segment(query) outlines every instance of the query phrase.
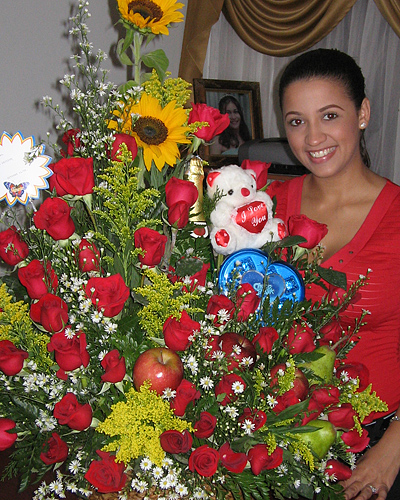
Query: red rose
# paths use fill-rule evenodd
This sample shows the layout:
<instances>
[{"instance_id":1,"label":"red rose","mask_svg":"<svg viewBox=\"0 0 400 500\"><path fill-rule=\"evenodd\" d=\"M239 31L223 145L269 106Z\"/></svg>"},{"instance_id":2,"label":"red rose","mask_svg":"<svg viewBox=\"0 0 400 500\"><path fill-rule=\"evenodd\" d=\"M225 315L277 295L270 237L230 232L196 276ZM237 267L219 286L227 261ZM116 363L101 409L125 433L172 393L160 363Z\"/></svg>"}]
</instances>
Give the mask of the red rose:
<instances>
[{"instance_id":1,"label":"red rose","mask_svg":"<svg viewBox=\"0 0 400 500\"><path fill-rule=\"evenodd\" d=\"M197 322L191 319L187 312L183 310L181 316L182 317L178 320L171 315L165 322L163 328L163 333L166 346L175 351L184 351L191 343L190 337L194 334L194 332L200 330L200 324Z\"/></svg>"},{"instance_id":2,"label":"red rose","mask_svg":"<svg viewBox=\"0 0 400 500\"><path fill-rule=\"evenodd\" d=\"M341 326L339 321L335 318L320 329L319 332L321 336L319 343L321 345L333 345L337 343L341 339L343 335L343 330Z\"/></svg>"},{"instance_id":3,"label":"red rose","mask_svg":"<svg viewBox=\"0 0 400 500\"><path fill-rule=\"evenodd\" d=\"M369 370L364 364L360 363L349 363L349 362L345 364L338 367L336 371L336 375L339 379L343 379L346 381L350 379L354 379L358 378L359 382L359 386L357 392L362 392L368 387L369 383Z\"/></svg>"},{"instance_id":4,"label":"red rose","mask_svg":"<svg viewBox=\"0 0 400 500\"><path fill-rule=\"evenodd\" d=\"M351 477L352 473L351 469L343 463L333 459L327 460L325 471L326 474L331 477L334 476L334 481L343 481L348 479Z\"/></svg>"},{"instance_id":5,"label":"red rose","mask_svg":"<svg viewBox=\"0 0 400 500\"><path fill-rule=\"evenodd\" d=\"M175 430L169 430L162 433L160 437L160 444L162 448L165 452L174 454L183 453L187 453L191 449L192 445L193 439L190 433L186 429L182 432Z\"/></svg>"},{"instance_id":6,"label":"red rose","mask_svg":"<svg viewBox=\"0 0 400 500\"><path fill-rule=\"evenodd\" d=\"M44 329L50 332L59 332L64 328L68 321L68 306L61 298L51 293L47 293L40 298L39 301L32 304L30 310L30 317L34 322L42 325Z\"/></svg>"},{"instance_id":7,"label":"red rose","mask_svg":"<svg viewBox=\"0 0 400 500\"><path fill-rule=\"evenodd\" d=\"M312 393L311 398L318 402L321 406L325 408L329 406L338 404L339 402L340 392L338 388L334 386L330 385L328 386L315 389Z\"/></svg>"},{"instance_id":8,"label":"red rose","mask_svg":"<svg viewBox=\"0 0 400 500\"><path fill-rule=\"evenodd\" d=\"M146 252L144 256L139 255L139 260L142 265L153 267L160 263L165 251L165 246L167 241L167 237L152 229L143 227L135 231L134 238L135 247L140 248Z\"/></svg>"},{"instance_id":9,"label":"red rose","mask_svg":"<svg viewBox=\"0 0 400 500\"><path fill-rule=\"evenodd\" d=\"M320 223L308 218L306 215L301 214L299 215L292 215L288 220L288 230L290 235L293 236L295 235L304 237L307 241L299 244L299 246L305 248L309 249L313 248L324 238L328 231L327 225Z\"/></svg>"},{"instance_id":10,"label":"red rose","mask_svg":"<svg viewBox=\"0 0 400 500\"><path fill-rule=\"evenodd\" d=\"M213 295L209 300L206 311L207 315L214 315L215 317L214 322L215 326L220 326L228 320L232 318L235 311L235 305L227 296L223 295ZM226 314L227 319L222 320L218 317L221 310Z\"/></svg>"},{"instance_id":11,"label":"red rose","mask_svg":"<svg viewBox=\"0 0 400 500\"><path fill-rule=\"evenodd\" d=\"M67 152L61 151L61 155L65 157L66 155L71 156L73 156L74 152L81 146L80 135L81 131L77 128L73 129L71 129L64 133L62 137L62 140L67 147Z\"/></svg>"},{"instance_id":12,"label":"red rose","mask_svg":"<svg viewBox=\"0 0 400 500\"><path fill-rule=\"evenodd\" d=\"M176 177L172 177L167 183L165 187L166 199L166 203L169 208L177 203L182 201L186 203L190 206L194 205L198 198L198 192L197 188L194 183L188 180L180 179Z\"/></svg>"},{"instance_id":13,"label":"red rose","mask_svg":"<svg viewBox=\"0 0 400 500\"><path fill-rule=\"evenodd\" d=\"M232 450L228 442L226 442L220 447L219 451L219 455L221 463L226 469L234 473L241 474L247 464L248 458L245 453L237 453Z\"/></svg>"},{"instance_id":14,"label":"red rose","mask_svg":"<svg viewBox=\"0 0 400 500\"><path fill-rule=\"evenodd\" d=\"M234 373L230 373L223 376L220 381L215 388L215 396L225 395L221 402L219 401L222 406L226 406L227 404L236 400L238 396L237 391L235 392L233 388L236 384L240 384L243 386L243 390L247 387L243 379L238 375Z\"/></svg>"},{"instance_id":15,"label":"red rose","mask_svg":"<svg viewBox=\"0 0 400 500\"><path fill-rule=\"evenodd\" d=\"M82 239L76 252L77 257L78 261L78 265L81 272L85 272L100 271L100 253L94 244L90 242L85 239Z\"/></svg>"},{"instance_id":16,"label":"red rose","mask_svg":"<svg viewBox=\"0 0 400 500\"><path fill-rule=\"evenodd\" d=\"M90 426L92 419L92 411L91 407L88 403L83 405L79 403L74 393L68 392L59 402L55 404L53 415L58 421L60 425L66 425L74 430L81 431L85 430Z\"/></svg>"},{"instance_id":17,"label":"red rose","mask_svg":"<svg viewBox=\"0 0 400 500\"><path fill-rule=\"evenodd\" d=\"M357 429L353 429L353 430L346 432L341 433L341 438L345 444L350 447L345 451L355 453L359 453L363 451L368 445L370 440L367 430L363 429L360 437L359 433Z\"/></svg>"},{"instance_id":18,"label":"red rose","mask_svg":"<svg viewBox=\"0 0 400 500\"><path fill-rule=\"evenodd\" d=\"M245 170L249 170L249 169L254 171L256 175L256 189L259 190L265 187L267 183L268 179L268 170L272 164L256 160L250 160L246 159L241 163L241 168Z\"/></svg>"},{"instance_id":19,"label":"red rose","mask_svg":"<svg viewBox=\"0 0 400 500\"><path fill-rule=\"evenodd\" d=\"M336 428L347 429L352 429L355 424L354 417L356 416L356 412L352 407L350 403L345 403L338 407L334 408L329 411L328 415L328 419Z\"/></svg>"},{"instance_id":20,"label":"red rose","mask_svg":"<svg viewBox=\"0 0 400 500\"><path fill-rule=\"evenodd\" d=\"M119 354L118 350L114 349L105 355L105 356L101 362L101 365L104 369L106 373L101 376L102 382L116 383L122 381L125 376L126 372L125 358Z\"/></svg>"},{"instance_id":21,"label":"red rose","mask_svg":"<svg viewBox=\"0 0 400 500\"><path fill-rule=\"evenodd\" d=\"M27 244L22 240L15 226L12 226L6 230L0 232L0 256L5 263L14 266L19 263L27 257L29 253L29 249Z\"/></svg>"},{"instance_id":22,"label":"red rose","mask_svg":"<svg viewBox=\"0 0 400 500\"><path fill-rule=\"evenodd\" d=\"M186 410L187 405L192 402L200 398L201 394L196 388L194 384L185 379L183 379L179 385L176 390L176 394L175 398L171 402L170 407L175 410L175 416L183 416Z\"/></svg>"},{"instance_id":23,"label":"red rose","mask_svg":"<svg viewBox=\"0 0 400 500\"><path fill-rule=\"evenodd\" d=\"M18 269L18 276L22 285L26 287L28 295L32 299L39 299L44 295L50 291L55 292L58 285L58 279L56 274L52 268L51 264L48 260L46 263L46 271L44 266L44 262L36 259L30 262L27 266Z\"/></svg>"},{"instance_id":24,"label":"red rose","mask_svg":"<svg viewBox=\"0 0 400 500\"><path fill-rule=\"evenodd\" d=\"M182 288L184 292L193 292L198 286L203 287L205 286L208 271L210 267L210 264L201 263L203 264L200 270L196 272L191 276L189 276L190 280L190 288L185 279L186 284ZM175 269L170 265L168 277L172 283L176 283L178 280L183 281L183 276L177 276ZM194 257L189 258L196 261L201 262L200 258ZM188 260L187 258L182 258L180 262L184 262Z\"/></svg>"},{"instance_id":25,"label":"red rose","mask_svg":"<svg viewBox=\"0 0 400 500\"><path fill-rule=\"evenodd\" d=\"M43 451L40 455L41 460L47 465L63 462L65 461L68 455L68 448L67 444L63 441L57 433L53 432L51 438L43 445L43 449L48 451Z\"/></svg>"},{"instance_id":26,"label":"red rose","mask_svg":"<svg viewBox=\"0 0 400 500\"><path fill-rule=\"evenodd\" d=\"M129 134L121 133L117 133L114 138L112 146L111 159L114 161L119 161L118 157L120 154L120 145L125 144L132 155L132 161L136 158L138 150L137 144L135 138Z\"/></svg>"},{"instance_id":27,"label":"red rose","mask_svg":"<svg viewBox=\"0 0 400 500\"><path fill-rule=\"evenodd\" d=\"M236 295L236 306L239 312L238 313L237 319L242 322L247 320L249 316L255 312L258 307L260 303L260 298L257 294L253 287L248 283L244 283L238 288Z\"/></svg>"},{"instance_id":28,"label":"red rose","mask_svg":"<svg viewBox=\"0 0 400 500\"><path fill-rule=\"evenodd\" d=\"M96 452L102 460L94 461L90 464L89 468L84 477L90 483L97 489L99 493L110 493L119 491L123 489L126 483L127 477L124 472L125 468L125 464L122 462L116 462L114 456L107 452L102 452L101 450L97 450Z\"/></svg>"},{"instance_id":29,"label":"red rose","mask_svg":"<svg viewBox=\"0 0 400 500\"><path fill-rule=\"evenodd\" d=\"M252 342L254 346L258 345L263 353L268 354L271 352L274 342L279 339L279 335L275 328L271 327L260 327L259 332L253 339Z\"/></svg>"},{"instance_id":30,"label":"red rose","mask_svg":"<svg viewBox=\"0 0 400 500\"><path fill-rule=\"evenodd\" d=\"M121 312L130 295L130 291L120 274L116 274L106 277L94 277L89 279L86 288L86 294L91 300L98 310L103 312L104 316L109 317L115 317Z\"/></svg>"},{"instance_id":31,"label":"red rose","mask_svg":"<svg viewBox=\"0 0 400 500\"><path fill-rule=\"evenodd\" d=\"M292 388L276 398L277 403L273 408L273 413L278 414L285 409L289 407L299 403L299 399L296 393L295 389Z\"/></svg>"},{"instance_id":32,"label":"red rose","mask_svg":"<svg viewBox=\"0 0 400 500\"><path fill-rule=\"evenodd\" d=\"M295 354L307 352L311 352L315 349L314 336L314 332L305 324L299 325L295 324L288 332L286 341L291 354Z\"/></svg>"},{"instance_id":33,"label":"red rose","mask_svg":"<svg viewBox=\"0 0 400 500\"><path fill-rule=\"evenodd\" d=\"M194 472L195 471L202 476L209 477L213 475L217 470L218 465L219 461L219 455L218 451L212 448L207 445L202 445L194 450L191 454L189 458L189 469Z\"/></svg>"},{"instance_id":34,"label":"red rose","mask_svg":"<svg viewBox=\"0 0 400 500\"><path fill-rule=\"evenodd\" d=\"M179 230L187 225L189 218L189 213L190 209L198 199L198 191L195 185L191 181L179 179L173 176L167 183L165 188L166 198L166 203L169 209L168 212L168 221L171 225L175 225Z\"/></svg>"},{"instance_id":35,"label":"red rose","mask_svg":"<svg viewBox=\"0 0 400 500\"><path fill-rule=\"evenodd\" d=\"M324 406L316 400L311 397L308 403L308 405L307 410L303 413L303 417L302 421L300 425L302 426L306 425L311 421L317 419L323 410L324 410Z\"/></svg>"},{"instance_id":36,"label":"red rose","mask_svg":"<svg viewBox=\"0 0 400 500\"><path fill-rule=\"evenodd\" d=\"M268 470L276 468L282 463L283 456L283 452L282 448L278 447L270 455L267 445L262 444L258 444L249 450L248 454L248 458L250 462L253 474L258 475L264 470Z\"/></svg>"},{"instance_id":37,"label":"red rose","mask_svg":"<svg viewBox=\"0 0 400 500\"><path fill-rule=\"evenodd\" d=\"M68 338L65 331L53 334L47 346L48 352L55 352L55 360L60 368L57 373L58 377L64 380L68 378L65 372L74 370L82 366L87 367L90 361L90 357L86 349L87 346L85 333L79 332L74 334L72 338Z\"/></svg>"},{"instance_id":38,"label":"red rose","mask_svg":"<svg viewBox=\"0 0 400 500\"><path fill-rule=\"evenodd\" d=\"M221 134L230 124L229 116L226 114L221 114L219 110L203 103L195 104L192 103L192 108L189 114L188 120L188 124L196 122L207 122L210 126L203 126L195 132L196 137L202 139L207 143L217 135Z\"/></svg>"},{"instance_id":39,"label":"red rose","mask_svg":"<svg viewBox=\"0 0 400 500\"><path fill-rule=\"evenodd\" d=\"M247 420L251 421L254 426L253 432L263 427L267 419L267 416L265 412L261 410L253 409L252 409L248 407L243 410L243 414L239 417L239 422L242 423L246 420Z\"/></svg>"},{"instance_id":40,"label":"red rose","mask_svg":"<svg viewBox=\"0 0 400 500\"><path fill-rule=\"evenodd\" d=\"M24 359L28 358L29 354L25 351L16 347L11 341L7 340L2 340L0 343L0 369L5 375L9 376L13 376L19 373L23 367Z\"/></svg>"},{"instance_id":41,"label":"red rose","mask_svg":"<svg viewBox=\"0 0 400 500\"><path fill-rule=\"evenodd\" d=\"M217 422L217 418L206 411L202 411L200 415L200 419L194 425L194 430L195 428L194 434L197 438L204 439L210 437L213 433Z\"/></svg>"},{"instance_id":42,"label":"red rose","mask_svg":"<svg viewBox=\"0 0 400 500\"><path fill-rule=\"evenodd\" d=\"M62 197L67 195L78 196L82 196L92 193L94 185L93 158L88 158L74 157L72 158L64 158L57 162L51 165L51 167L53 174L49 179L49 185L51 192L54 188L58 196Z\"/></svg>"},{"instance_id":43,"label":"red rose","mask_svg":"<svg viewBox=\"0 0 400 500\"><path fill-rule=\"evenodd\" d=\"M6 418L0 418L0 451L3 451L9 448L13 445L17 438L17 433L12 433L6 432L15 428L16 424L13 420Z\"/></svg>"},{"instance_id":44,"label":"red rose","mask_svg":"<svg viewBox=\"0 0 400 500\"><path fill-rule=\"evenodd\" d=\"M38 211L33 216L34 225L39 229L45 230L54 240L62 240L67 239L75 232L75 226L70 214L72 209L67 202L60 198L47 198L41 205Z\"/></svg>"}]
</instances>

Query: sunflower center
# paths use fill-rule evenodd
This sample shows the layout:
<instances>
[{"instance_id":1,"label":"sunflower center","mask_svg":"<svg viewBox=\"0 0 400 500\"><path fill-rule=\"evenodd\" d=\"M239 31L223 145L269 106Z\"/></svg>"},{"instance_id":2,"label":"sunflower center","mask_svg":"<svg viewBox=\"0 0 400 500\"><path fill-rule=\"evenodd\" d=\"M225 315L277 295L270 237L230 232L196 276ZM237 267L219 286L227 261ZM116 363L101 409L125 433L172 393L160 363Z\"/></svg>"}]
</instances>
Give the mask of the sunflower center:
<instances>
[{"instance_id":1,"label":"sunflower center","mask_svg":"<svg viewBox=\"0 0 400 500\"><path fill-rule=\"evenodd\" d=\"M163 14L162 9L151 0L137 0L129 3L128 8L128 13L132 12L134 14L139 14L145 19L150 18L150 21L154 20L158 21L162 18Z\"/></svg>"},{"instance_id":2,"label":"sunflower center","mask_svg":"<svg viewBox=\"0 0 400 500\"><path fill-rule=\"evenodd\" d=\"M135 123L133 127L133 131L138 134L139 138L145 143L151 145L158 145L162 143L167 139L168 135L168 130L164 123L160 120L154 117L144 116L146 117L140 117Z\"/></svg>"}]
</instances>

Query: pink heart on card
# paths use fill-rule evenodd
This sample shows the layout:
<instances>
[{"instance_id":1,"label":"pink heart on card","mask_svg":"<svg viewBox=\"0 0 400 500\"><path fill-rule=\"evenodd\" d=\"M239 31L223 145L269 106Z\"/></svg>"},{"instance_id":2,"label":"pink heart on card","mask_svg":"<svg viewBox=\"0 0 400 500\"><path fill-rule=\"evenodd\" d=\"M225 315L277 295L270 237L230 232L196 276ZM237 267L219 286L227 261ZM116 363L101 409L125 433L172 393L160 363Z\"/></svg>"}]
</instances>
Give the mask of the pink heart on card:
<instances>
[{"instance_id":1,"label":"pink heart on card","mask_svg":"<svg viewBox=\"0 0 400 500\"><path fill-rule=\"evenodd\" d=\"M236 223L251 233L259 233L262 231L268 220L268 214L267 207L265 203L261 201L254 201L250 203L238 208L235 220Z\"/></svg>"}]
</instances>

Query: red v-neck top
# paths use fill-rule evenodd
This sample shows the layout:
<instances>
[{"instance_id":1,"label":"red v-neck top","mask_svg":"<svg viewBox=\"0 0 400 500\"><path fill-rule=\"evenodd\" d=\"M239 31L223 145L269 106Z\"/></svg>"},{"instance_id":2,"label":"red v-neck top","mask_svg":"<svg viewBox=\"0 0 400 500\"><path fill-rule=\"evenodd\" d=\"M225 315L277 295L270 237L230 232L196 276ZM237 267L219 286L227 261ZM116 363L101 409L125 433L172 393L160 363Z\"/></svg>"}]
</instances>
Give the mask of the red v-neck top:
<instances>
[{"instance_id":1,"label":"red v-neck top","mask_svg":"<svg viewBox=\"0 0 400 500\"><path fill-rule=\"evenodd\" d=\"M366 317L367 325L361 329L361 339L348 355L348 361L361 362L368 367L373 388L389 407L388 414L400 406L400 187L388 180L359 230L350 242L324 262L323 266L346 272L348 284L352 283L371 269L368 284L360 289L361 298L341 315L343 326L354 323L354 319L359 316L362 309L368 310L371 314ZM300 214L304 175L282 183L274 182L269 189L269 194L277 199L276 217L283 219L287 223L289 216ZM325 292L321 287L313 285L305 292L308 299L319 300Z\"/></svg>"}]
</instances>

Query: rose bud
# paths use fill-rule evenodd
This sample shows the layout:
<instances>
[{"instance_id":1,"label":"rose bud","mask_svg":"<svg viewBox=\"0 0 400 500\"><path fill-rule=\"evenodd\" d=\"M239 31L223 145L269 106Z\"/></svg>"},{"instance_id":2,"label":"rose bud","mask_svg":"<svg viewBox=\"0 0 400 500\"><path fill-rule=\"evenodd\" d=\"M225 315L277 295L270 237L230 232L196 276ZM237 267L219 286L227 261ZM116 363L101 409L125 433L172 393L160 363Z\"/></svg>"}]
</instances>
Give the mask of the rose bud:
<instances>
[{"instance_id":1,"label":"rose bud","mask_svg":"<svg viewBox=\"0 0 400 500\"><path fill-rule=\"evenodd\" d=\"M206 311L207 316L211 314L215 316L214 321L215 326L220 326L225 323L232 318L235 310L235 305L227 296L223 295L213 295L209 300Z\"/></svg>"},{"instance_id":2,"label":"rose bud","mask_svg":"<svg viewBox=\"0 0 400 500\"><path fill-rule=\"evenodd\" d=\"M209 126L204 126L198 129L194 134L197 137L207 142L211 141L215 136L221 134L230 124L230 120L228 114L221 114L219 110L203 103L195 104L192 103L192 108L189 114L188 120L188 124L196 122L207 122Z\"/></svg>"},{"instance_id":3,"label":"rose bud","mask_svg":"<svg viewBox=\"0 0 400 500\"><path fill-rule=\"evenodd\" d=\"M8 265L15 266L27 257L29 253L29 249L27 244L22 240L15 226L12 226L6 230L0 232L0 256L3 261Z\"/></svg>"},{"instance_id":4,"label":"rose bud","mask_svg":"<svg viewBox=\"0 0 400 500\"><path fill-rule=\"evenodd\" d=\"M167 453L177 454L182 453L186 453L190 450L192 446L193 438L187 430L180 432L176 430L167 430L162 433L160 437L160 444L163 450Z\"/></svg>"},{"instance_id":5,"label":"rose bud","mask_svg":"<svg viewBox=\"0 0 400 500\"><path fill-rule=\"evenodd\" d=\"M86 340L86 335L81 332L77 332L71 339L66 335L65 331L53 334L47 346L48 352L55 352L55 360L61 369L57 371L57 375L60 379L67 380L68 378L65 372L68 371L72 371L82 366L87 367L90 361L90 356L86 349L87 345Z\"/></svg>"},{"instance_id":6,"label":"rose bud","mask_svg":"<svg viewBox=\"0 0 400 500\"><path fill-rule=\"evenodd\" d=\"M59 332L64 328L68 321L68 307L65 301L64 301L59 297L51 293L47 293L40 298L39 301L32 304L30 310L30 317L34 322L42 325L44 329L50 332Z\"/></svg>"},{"instance_id":7,"label":"rose bud","mask_svg":"<svg viewBox=\"0 0 400 500\"><path fill-rule=\"evenodd\" d=\"M34 214L33 219L34 224L38 229L45 230L55 241L68 239L75 232L75 226L70 214L72 209L67 202L60 198L47 198L41 205L38 211Z\"/></svg>"},{"instance_id":8,"label":"rose bud","mask_svg":"<svg viewBox=\"0 0 400 500\"><path fill-rule=\"evenodd\" d=\"M9 433L8 431L15 428L16 424L13 420L6 418L0 418L0 451L3 451L11 447L15 442L17 438L17 433Z\"/></svg>"},{"instance_id":9,"label":"rose bud","mask_svg":"<svg viewBox=\"0 0 400 500\"><path fill-rule=\"evenodd\" d=\"M362 429L362 433L360 437L358 429L353 429L353 430L341 433L341 438L345 444L350 447L345 451L355 453L359 453L363 451L368 445L371 439L368 437L368 433L366 429Z\"/></svg>"},{"instance_id":10,"label":"rose bud","mask_svg":"<svg viewBox=\"0 0 400 500\"><path fill-rule=\"evenodd\" d=\"M252 286L248 283L244 283L238 288L236 295L236 306L239 312L237 317L238 321L242 322L247 320L251 314L253 314L257 309L260 303L260 298L257 293Z\"/></svg>"},{"instance_id":11,"label":"rose bud","mask_svg":"<svg viewBox=\"0 0 400 500\"><path fill-rule=\"evenodd\" d=\"M60 425L66 425L74 430L81 431L85 430L90 426L92 419L92 410L90 404L80 404L74 393L68 392L59 402L55 404L53 415L58 421Z\"/></svg>"},{"instance_id":12,"label":"rose bud","mask_svg":"<svg viewBox=\"0 0 400 500\"><path fill-rule=\"evenodd\" d=\"M334 386L330 385L325 387L317 388L313 391L311 397L326 409L329 406L338 404L339 402L340 392L338 388Z\"/></svg>"},{"instance_id":13,"label":"rose bud","mask_svg":"<svg viewBox=\"0 0 400 500\"><path fill-rule=\"evenodd\" d=\"M307 241L299 244L299 246L307 249L311 249L315 247L326 235L328 231L326 224L322 224L308 218L306 215L301 214L299 215L292 215L288 220L288 231L291 236L300 236L304 237Z\"/></svg>"},{"instance_id":14,"label":"rose bud","mask_svg":"<svg viewBox=\"0 0 400 500\"><path fill-rule=\"evenodd\" d=\"M117 383L122 381L125 376L126 372L125 358L119 354L118 350L114 349L106 354L101 362L101 366L104 368L105 372L101 377L102 382Z\"/></svg>"},{"instance_id":15,"label":"rose bud","mask_svg":"<svg viewBox=\"0 0 400 500\"><path fill-rule=\"evenodd\" d=\"M185 379L183 379L177 388L175 398L171 401L170 406L175 412L175 416L183 416L189 403L193 402L200 398L201 394L196 388L194 384Z\"/></svg>"},{"instance_id":16,"label":"rose bud","mask_svg":"<svg viewBox=\"0 0 400 500\"><path fill-rule=\"evenodd\" d=\"M192 472L196 471L200 475L205 477L209 477L213 475L217 470L219 461L219 455L218 451L212 448L207 445L202 445L194 450L191 454L189 458L189 468Z\"/></svg>"},{"instance_id":17,"label":"rose bud","mask_svg":"<svg viewBox=\"0 0 400 500\"><path fill-rule=\"evenodd\" d=\"M329 476L334 476L334 481L343 481L348 479L351 477L352 473L351 469L343 463L333 459L329 459L326 464L325 473Z\"/></svg>"},{"instance_id":18,"label":"rose bud","mask_svg":"<svg viewBox=\"0 0 400 500\"><path fill-rule=\"evenodd\" d=\"M213 433L217 422L217 418L206 411L202 411L200 415L200 419L194 425L194 430L195 428L194 434L197 438L204 439L210 437Z\"/></svg>"},{"instance_id":19,"label":"rose bud","mask_svg":"<svg viewBox=\"0 0 400 500\"><path fill-rule=\"evenodd\" d=\"M278 447L270 455L269 451L268 446L264 444L258 444L249 450L248 454L248 458L250 462L253 474L258 475L264 470L268 470L277 468L282 462L283 458L283 452L282 448Z\"/></svg>"},{"instance_id":20,"label":"rose bud","mask_svg":"<svg viewBox=\"0 0 400 500\"><path fill-rule=\"evenodd\" d=\"M272 164L256 160L250 160L246 159L241 163L241 168L245 170L253 170L256 175L256 189L259 190L265 187L267 183L268 179L268 170Z\"/></svg>"},{"instance_id":21,"label":"rose bud","mask_svg":"<svg viewBox=\"0 0 400 500\"><path fill-rule=\"evenodd\" d=\"M182 311L181 317L179 320L171 316L165 321L163 328L163 333L166 346L175 351L184 351L191 343L191 338L195 332L200 330L200 323L192 320L186 311Z\"/></svg>"},{"instance_id":22,"label":"rose bud","mask_svg":"<svg viewBox=\"0 0 400 500\"><path fill-rule=\"evenodd\" d=\"M23 369L24 360L28 358L29 354L25 351L16 347L11 341L7 340L2 340L0 343L0 369L5 375L9 376L13 376L19 373Z\"/></svg>"},{"instance_id":23,"label":"rose bud","mask_svg":"<svg viewBox=\"0 0 400 500\"><path fill-rule=\"evenodd\" d=\"M334 408L329 411L328 415L328 419L336 428L347 429L352 429L355 424L354 417L356 416L356 412L352 407L350 403L345 403L338 407Z\"/></svg>"},{"instance_id":24,"label":"rose bud","mask_svg":"<svg viewBox=\"0 0 400 500\"><path fill-rule=\"evenodd\" d=\"M94 461L90 464L89 468L84 477L90 483L96 488L99 493L111 493L121 491L124 487L126 483L127 477L124 472L125 468L125 464L122 462L116 462L114 457L110 453L97 450L96 452L102 460Z\"/></svg>"},{"instance_id":25,"label":"rose bud","mask_svg":"<svg viewBox=\"0 0 400 500\"><path fill-rule=\"evenodd\" d=\"M117 273L117 274L105 277L94 277L89 279L85 289L87 297L89 297L97 310L102 312L104 316L111 318L117 316L122 310L130 295L130 290L126 285L121 275Z\"/></svg>"},{"instance_id":26,"label":"rose bud","mask_svg":"<svg viewBox=\"0 0 400 500\"><path fill-rule=\"evenodd\" d=\"M135 231L134 238L135 247L143 250L145 255L139 255L138 258L142 265L145 265L149 267L154 267L160 263L165 251L165 246L167 241L167 237L152 229L143 227Z\"/></svg>"},{"instance_id":27,"label":"rose bud","mask_svg":"<svg viewBox=\"0 0 400 500\"><path fill-rule=\"evenodd\" d=\"M134 137L128 134L122 133L117 133L114 138L112 146L111 157L112 161L119 161L118 157L121 153L120 146L124 143L127 147L128 151L130 151L132 155L132 161L136 158L138 150L138 146Z\"/></svg>"},{"instance_id":28,"label":"rose bud","mask_svg":"<svg viewBox=\"0 0 400 500\"><path fill-rule=\"evenodd\" d=\"M47 465L64 462L68 455L68 448L67 444L63 441L57 433L53 432L51 437L43 446L44 451L40 455L40 459Z\"/></svg>"},{"instance_id":29,"label":"rose bud","mask_svg":"<svg viewBox=\"0 0 400 500\"><path fill-rule=\"evenodd\" d=\"M62 159L57 162L52 164L51 167L53 174L49 179L49 186L51 191L55 190L57 195L61 197L70 195L71 196L83 196L87 194L92 194L94 183L93 158L88 158L74 157L72 158L66 158Z\"/></svg>"},{"instance_id":30,"label":"rose bud","mask_svg":"<svg viewBox=\"0 0 400 500\"><path fill-rule=\"evenodd\" d=\"M48 292L55 292L58 285L58 278L52 267L50 262L46 260L46 271L44 266L44 262L34 259L28 265L18 269L18 277L21 283L27 290L28 295L32 299L39 299Z\"/></svg>"},{"instance_id":31,"label":"rose bud","mask_svg":"<svg viewBox=\"0 0 400 500\"><path fill-rule=\"evenodd\" d=\"M255 347L259 347L264 354L269 354L275 341L279 339L279 335L276 329L272 327L260 327L259 332L253 339L252 342Z\"/></svg>"},{"instance_id":32,"label":"rose bud","mask_svg":"<svg viewBox=\"0 0 400 500\"><path fill-rule=\"evenodd\" d=\"M76 253L78 261L78 266L81 272L100 272L100 253L94 244L83 238L79 244L78 250L76 250Z\"/></svg>"},{"instance_id":33,"label":"rose bud","mask_svg":"<svg viewBox=\"0 0 400 500\"><path fill-rule=\"evenodd\" d=\"M190 208L197 201L198 197L198 191L194 183L188 180L179 179L176 177L172 177L167 183L165 187L166 199L166 203L169 208L176 204L176 203L183 202L187 203Z\"/></svg>"},{"instance_id":34,"label":"rose bud","mask_svg":"<svg viewBox=\"0 0 400 500\"><path fill-rule=\"evenodd\" d=\"M61 151L61 155L64 157L68 155L69 156L73 156L75 151L81 146L80 135L81 131L77 128L73 128L75 129L70 129L64 133L62 137L62 141L67 147L67 152Z\"/></svg>"},{"instance_id":35,"label":"rose bud","mask_svg":"<svg viewBox=\"0 0 400 500\"><path fill-rule=\"evenodd\" d=\"M237 453L232 450L228 442L226 442L220 447L219 452L220 461L223 466L228 470L234 473L238 474L242 473L247 464L248 458L245 453Z\"/></svg>"}]
</instances>

